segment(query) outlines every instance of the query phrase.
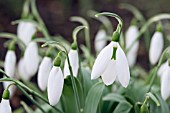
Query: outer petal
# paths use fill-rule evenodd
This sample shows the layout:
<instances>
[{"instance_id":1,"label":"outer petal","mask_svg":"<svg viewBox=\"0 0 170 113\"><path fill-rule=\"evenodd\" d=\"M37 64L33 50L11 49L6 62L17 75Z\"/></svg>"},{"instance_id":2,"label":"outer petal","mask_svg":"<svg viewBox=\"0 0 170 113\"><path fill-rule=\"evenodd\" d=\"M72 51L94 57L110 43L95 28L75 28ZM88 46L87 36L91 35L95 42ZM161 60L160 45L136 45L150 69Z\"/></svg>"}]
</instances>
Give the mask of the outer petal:
<instances>
[{"instance_id":1,"label":"outer petal","mask_svg":"<svg viewBox=\"0 0 170 113\"><path fill-rule=\"evenodd\" d=\"M8 50L5 58L4 68L7 75L11 77L14 77L16 64L16 56L14 51L10 50Z\"/></svg>"},{"instance_id":2,"label":"outer petal","mask_svg":"<svg viewBox=\"0 0 170 113\"><path fill-rule=\"evenodd\" d=\"M34 24L30 22L20 22L17 29L17 34L20 39L27 45L28 45L32 38L32 37L36 31L36 28Z\"/></svg>"},{"instance_id":3,"label":"outer petal","mask_svg":"<svg viewBox=\"0 0 170 113\"><path fill-rule=\"evenodd\" d=\"M124 52L120 46L119 44L118 47L116 54L116 66L118 78L119 81L123 87L127 87L129 83L130 78L130 74L129 69L128 62Z\"/></svg>"},{"instance_id":4,"label":"outer petal","mask_svg":"<svg viewBox=\"0 0 170 113\"><path fill-rule=\"evenodd\" d=\"M101 29L97 32L94 43L95 44L95 48L96 52L99 52L100 51L106 46L107 42L105 39L107 36L105 30Z\"/></svg>"},{"instance_id":5,"label":"outer petal","mask_svg":"<svg viewBox=\"0 0 170 113\"><path fill-rule=\"evenodd\" d=\"M30 42L26 49L24 54L24 58L25 68L27 73L32 76L35 75L38 69L39 61L38 48L36 43L34 42Z\"/></svg>"},{"instance_id":6,"label":"outer petal","mask_svg":"<svg viewBox=\"0 0 170 113\"><path fill-rule=\"evenodd\" d=\"M73 74L76 78L77 76L79 67L79 63L78 54L77 50L73 50L71 49L68 55L69 57L71 66L73 71ZM70 73L67 60L65 60L64 73L65 78L66 76L70 75Z\"/></svg>"},{"instance_id":7,"label":"outer petal","mask_svg":"<svg viewBox=\"0 0 170 113\"><path fill-rule=\"evenodd\" d=\"M132 44L135 40L139 32L137 26L133 26L135 25L131 26L130 26L127 31L126 34L126 49L128 49ZM127 56L128 62L131 68L132 67L133 67L136 61L138 49L139 47L139 41L136 41L136 42L130 50L128 51Z\"/></svg>"},{"instance_id":8,"label":"outer petal","mask_svg":"<svg viewBox=\"0 0 170 113\"><path fill-rule=\"evenodd\" d=\"M115 81L117 73L116 72L116 61L112 60L111 60L108 65L106 69L102 75L102 79L103 81L106 85L110 85Z\"/></svg>"},{"instance_id":9,"label":"outer petal","mask_svg":"<svg viewBox=\"0 0 170 113\"><path fill-rule=\"evenodd\" d=\"M161 83L161 95L164 100L166 100L170 95L170 90L169 85L170 87L170 81L169 83L170 79L170 67L169 66L165 69L167 70L163 73Z\"/></svg>"},{"instance_id":10,"label":"outer petal","mask_svg":"<svg viewBox=\"0 0 170 113\"><path fill-rule=\"evenodd\" d=\"M12 113L11 107L9 101L9 100L2 99L0 105L0 113Z\"/></svg>"},{"instance_id":11,"label":"outer petal","mask_svg":"<svg viewBox=\"0 0 170 113\"><path fill-rule=\"evenodd\" d=\"M163 34L160 32L155 32L151 40L150 48L149 53L149 58L152 65L155 65L157 62L162 52L164 43L163 40Z\"/></svg>"},{"instance_id":12,"label":"outer petal","mask_svg":"<svg viewBox=\"0 0 170 113\"><path fill-rule=\"evenodd\" d=\"M48 80L48 87L47 85L48 95L49 103L52 105L56 105L59 101L62 93L64 82L64 78L61 70L60 67L56 67L54 65L50 73Z\"/></svg>"},{"instance_id":13,"label":"outer petal","mask_svg":"<svg viewBox=\"0 0 170 113\"><path fill-rule=\"evenodd\" d=\"M91 79L95 79L102 75L103 71L104 72L108 65L111 60L112 55L113 51L113 46L118 44L114 42L112 42L103 49L101 51L97 57L94 63L91 75Z\"/></svg>"},{"instance_id":14,"label":"outer petal","mask_svg":"<svg viewBox=\"0 0 170 113\"><path fill-rule=\"evenodd\" d=\"M44 57L39 67L38 74L38 84L39 88L43 91L46 89L49 75L50 72L52 67L52 61L50 57Z\"/></svg>"},{"instance_id":15,"label":"outer petal","mask_svg":"<svg viewBox=\"0 0 170 113\"><path fill-rule=\"evenodd\" d=\"M18 73L22 80L26 81L30 80L31 76L31 75L28 74L25 68L25 66L24 59L22 57L19 62L17 67Z\"/></svg>"}]
</instances>

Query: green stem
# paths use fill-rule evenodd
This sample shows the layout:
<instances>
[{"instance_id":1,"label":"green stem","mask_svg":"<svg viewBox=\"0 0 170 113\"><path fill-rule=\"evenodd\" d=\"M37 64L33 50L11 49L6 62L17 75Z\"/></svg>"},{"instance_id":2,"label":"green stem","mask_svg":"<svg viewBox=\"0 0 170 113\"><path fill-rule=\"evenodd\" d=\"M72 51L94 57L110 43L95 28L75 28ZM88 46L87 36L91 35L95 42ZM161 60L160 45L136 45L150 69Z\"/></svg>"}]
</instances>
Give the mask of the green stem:
<instances>
[{"instance_id":1,"label":"green stem","mask_svg":"<svg viewBox=\"0 0 170 113\"><path fill-rule=\"evenodd\" d=\"M31 5L32 12L35 17L41 26L42 27L42 31L44 35L47 39L50 39L50 36L48 31L40 15L39 14L39 13L36 6L36 1L34 0L32 0Z\"/></svg>"},{"instance_id":2,"label":"green stem","mask_svg":"<svg viewBox=\"0 0 170 113\"><path fill-rule=\"evenodd\" d=\"M31 89L21 82L20 81L9 78L9 76L7 76L5 72L2 70L0 70L0 72L4 74L7 78L4 78L0 79L0 82L9 81L13 82L17 85L18 85L23 88L25 89L33 95L37 97L52 107L52 108L61 113L63 113L61 110L49 104L49 102L42 96L33 90Z\"/></svg>"},{"instance_id":3,"label":"green stem","mask_svg":"<svg viewBox=\"0 0 170 113\"><path fill-rule=\"evenodd\" d=\"M76 101L78 108L78 113L82 112L81 111L80 102L77 89L75 79L74 78L72 69L68 55L67 53L67 59L69 67L71 79L72 84L73 88L73 90Z\"/></svg>"},{"instance_id":4,"label":"green stem","mask_svg":"<svg viewBox=\"0 0 170 113\"><path fill-rule=\"evenodd\" d=\"M16 85L16 86L28 99L34 104L44 113L46 113L46 111L44 111L44 110L40 105L40 104L35 101L22 87L17 84Z\"/></svg>"},{"instance_id":5,"label":"green stem","mask_svg":"<svg viewBox=\"0 0 170 113\"><path fill-rule=\"evenodd\" d=\"M85 37L86 45L90 52L91 54L91 48L90 35L90 30L88 22L83 18L82 17L78 17L74 16L75 17L71 17L70 20L74 22L78 22L82 24L84 25L82 26L87 26L87 29L85 29Z\"/></svg>"}]
</instances>

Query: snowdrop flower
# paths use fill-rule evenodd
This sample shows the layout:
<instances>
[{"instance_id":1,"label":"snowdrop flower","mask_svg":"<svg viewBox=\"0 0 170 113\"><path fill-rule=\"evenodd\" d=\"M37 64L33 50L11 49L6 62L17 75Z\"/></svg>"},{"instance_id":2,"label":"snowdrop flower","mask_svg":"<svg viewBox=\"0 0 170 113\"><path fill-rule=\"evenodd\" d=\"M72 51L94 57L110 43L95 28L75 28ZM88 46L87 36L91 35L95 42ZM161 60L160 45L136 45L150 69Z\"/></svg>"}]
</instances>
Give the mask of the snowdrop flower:
<instances>
[{"instance_id":1,"label":"snowdrop flower","mask_svg":"<svg viewBox=\"0 0 170 113\"><path fill-rule=\"evenodd\" d=\"M135 25L131 25L128 29L125 36L126 38L126 49L128 49L132 44L135 40L139 32L138 29L139 28ZM130 67L133 67L136 61L138 49L139 47L139 41L136 41L132 48L127 52L127 56L128 62Z\"/></svg>"},{"instance_id":2,"label":"snowdrop flower","mask_svg":"<svg viewBox=\"0 0 170 113\"><path fill-rule=\"evenodd\" d=\"M169 83L170 79L170 67L168 63L164 64L164 67L162 69L164 68L164 70L162 74L161 75L161 95L164 100L166 100L170 95L170 90L169 85L170 87L170 81Z\"/></svg>"},{"instance_id":3,"label":"snowdrop flower","mask_svg":"<svg viewBox=\"0 0 170 113\"><path fill-rule=\"evenodd\" d=\"M10 95L8 94L10 94L8 90L4 90L3 96L0 104L0 113L12 113L11 106L10 107L9 97Z\"/></svg>"},{"instance_id":4,"label":"snowdrop flower","mask_svg":"<svg viewBox=\"0 0 170 113\"><path fill-rule=\"evenodd\" d=\"M38 69L39 62L38 47L36 43L37 42L32 42L34 41L30 42L25 51L24 56L25 69L28 75L32 76L31 77L36 74L36 73Z\"/></svg>"},{"instance_id":5,"label":"snowdrop flower","mask_svg":"<svg viewBox=\"0 0 170 113\"><path fill-rule=\"evenodd\" d=\"M72 48L69 52L68 55L70 62L71 67L72 67L73 74L76 78L77 77L79 66L79 61L78 57L79 59L78 55L77 46L76 48ZM65 79L69 74L70 76L70 72L67 59L65 60L64 71L64 75Z\"/></svg>"},{"instance_id":6,"label":"snowdrop flower","mask_svg":"<svg viewBox=\"0 0 170 113\"><path fill-rule=\"evenodd\" d=\"M17 29L17 34L19 38L23 41L25 45L28 45L31 40L33 35L34 35L36 31L36 27L33 23L29 22L20 22Z\"/></svg>"},{"instance_id":7,"label":"snowdrop flower","mask_svg":"<svg viewBox=\"0 0 170 113\"><path fill-rule=\"evenodd\" d=\"M28 74L25 67L24 58L21 58L19 61L17 68L17 69L19 76L19 78L20 76L22 80L27 81L31 79L31 75Z\"/></svg>"},{"instance_id":8,"label":"snowdrop flower","mask_svg":"<svg viewBox=\"0 0 170 113\"><path fill-rule=\"evenodd\" d=\"M61 61L59 57L57 56L54 62L54 65L51 70L49 75L47 88L48 96L49 103L54 106L55 105L59 102L62 92L64 83L64 79L63 74L60 67Z\"/></svg>"},{"instance_id":9,"label":"snowdrop flower","mask_svg":"<svg viewBox=\"0 0 170 113\"><path fill-rule=\"evenodd\" d=\"M52 67L52 59L49 57L45 56L42 61L39 67L38 74L38 84L39 88L43 91L45 91L47 86L48 78L50 72Z\"/></svg>"},{"instance_id":10,"label":"snowdrop flower","mask_svg":"<svg viewBox=\"0 0 170 113\"><path fill-rule=\"evenodd\" d=\"M157 62L162 52L164 44L163 37L163 36L162 32L156 31L153 36L151 40L151 42L149 52L149 59L152 65L155 65Z\"/></svg>"},{"instance_id":11,"label":"snowdrop flower","mask_svg":"<svg viewBox=\"0 0 170 113\"><path fill-rule=\"evenodd\" d=\"M102 50L106 45L107 42L106 39L107 36L105 30L101 29L97 32L97 33L95 37L94 43L95 45L94 44L96 52L98 52Z\"/></svg>"},{"instance_id":12,"label":"snowdrop flower","mask_svg":"<svg viewBox=\"0 0 170 113\"><path fill-rule=\"evenodd\" d=\"M6 56L5 55L4 69L6 73L9 77L14 78L16 66L16 55L14 51L15 50L10 50L12 49L8 50ZM11 82L3 82L3 86L5 90L7 87L10 83ZM9 90L11 94L11 97L13 95L14 91L14 87L13 86L9 88Z\"/></svg>"},{"instance_id":13,"label":"snowdrop flower","mask_svg":"<svg viewBox=\"0 0 170 113\"><path fill-rule=\"evenodd\" d=\"M113 41L104 48L101 51L97 57L94 63L91 76L91 79L95 79L101 76L103 81L106 85L111 85L115 80L116 78L116 76L123 87L127 87L129 83L130 78L130 74L129 69L128 62L124 52L120 46L118 42L115 42ZM114 32L113 37L116 37L116 39L119 39L119 35L120 36L118 32Z\"/></svg>"}]
</instances>

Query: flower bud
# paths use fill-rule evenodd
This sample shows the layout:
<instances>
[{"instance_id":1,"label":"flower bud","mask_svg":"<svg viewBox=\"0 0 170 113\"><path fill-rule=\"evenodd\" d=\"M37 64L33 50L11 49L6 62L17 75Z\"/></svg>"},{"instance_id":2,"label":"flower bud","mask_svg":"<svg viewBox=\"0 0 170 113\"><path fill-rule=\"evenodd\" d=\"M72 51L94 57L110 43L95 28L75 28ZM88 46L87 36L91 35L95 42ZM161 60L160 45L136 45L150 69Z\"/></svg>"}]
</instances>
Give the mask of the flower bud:
<instances>
[{"instance_id":1,"label":"flower bud","mask_svg":"<svg viewBox=\"0 0 170 113\"><path fill-rule=\"evenodd\" d=\"M149 113L149 112L148 108L146 104L143 104L140 109L140 113Z\"/></svg>"}]
</instances>

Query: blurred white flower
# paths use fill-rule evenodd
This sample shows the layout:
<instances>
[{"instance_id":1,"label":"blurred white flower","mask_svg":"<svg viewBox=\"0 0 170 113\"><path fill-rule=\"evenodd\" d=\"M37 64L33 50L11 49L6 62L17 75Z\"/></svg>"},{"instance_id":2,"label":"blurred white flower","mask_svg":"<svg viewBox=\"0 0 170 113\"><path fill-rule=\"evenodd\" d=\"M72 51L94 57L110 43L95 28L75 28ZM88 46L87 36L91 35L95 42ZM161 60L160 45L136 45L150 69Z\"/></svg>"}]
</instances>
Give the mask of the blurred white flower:
<instances>
[{"instance_id":1,"label":"blurred white flower","mask_svg":"<svg viewBox=\"0 0 170 113\"><path fill-rule=\"evenodd\" d=\"M2 98L0 105L0 113L12 113L12 112L9 100L4 99Z\"/></svg>"},{"instance_id":2,"label":"blurred white flower","mask_svg":"<svg viewBox=\"0 0 170 113\"><path fill-rule=\"evenodd\" d=\"M25 81L29 81L31 79L31 75L28 74L25 67L24 58L21 58L19 61L17 68L18 73L20 78Z\"/></svg>"},{"instance_id":3,"label":"blurred white flower","mask_svg":"<svg viewBox=\"0 0 170 113\"><path fill-rule=\"evenodd\" d=\"M130 74L129 69L128 62L124 52L120 46L119 43L113 41L103 49L101 51L97 57L94 63L91 76L91 79L95 79L101 76L103 81L106 85L109 85L112 84L115 80L117 76L119 81L123 87L127 87L129 83L130 78ZM113 53L113 48L115 47L117 48L116 53L116 60L112 59Z\"/></svg>"},{"instance_id":4,"label":"blurred white flower","mask_svg":"<svg viewBox=\"0 0 170 113\"><path fill-rule=\"evenodd\" d=\"M128 29L126 33L126 37L125 35L126 39L126 49L128 49L132 44L135 40L136 39L139 32L138 29L138 27L134 25L131 25ZM136 41L132 48L127 52L127 56L128 62L130 67L133 67L136 62L137 55L139 46L139 41Z\"/></svg>"},{"instance_id":5,"label":"blurred white flower","mask_svg":"<svg viewBox=\"0 0 170 113\"><path fill-rule=\"evenodd\" d=\"M164 70L162 74L161 75L161 95L164 100L166 100L170 95L170 90L169 85L170 87L170 81L169 83L170 79L170 68L168 64L169 63L166 63L163 68L164 68Z\"/></svg>"},{"instance_id":6,"label":"blurred white flower","mask_svg":"<svg viewBox=\"0 0 170 113\"><path fill-rule=\"evenodd\" d=\"M30 42L25 51L24 56L25 69L28 75L32 76L31 77L36 74L37 70L38 70L39 62L39 61L38 46L37 46L36 42L32 42L34 41Z\"/></svg>"},{"instance_id":7,"label":"blurred white flower","mask_svg":"<svg viewBox=\"0 0 170 113\"><path fill-rule=\"evenodd\" d=\"M29 22L20 22L17 29L17 34L19 38L23 41L25 45L28 45L32 38L32 37L36 31L36 27L33 23Z\"/></svg>"},{"instance_id":8,"label":"blurred white flower","mask_svg":"<svg viewBox=\"0 0 170 113\"><path fill-rule=\"evenodd\" d=\"M107 36L105 30L101 29L97 32L97 33L95 37L94 43L95 45L94 44L96 52L99 52L106 46L107 42L106 38Z\"/></svg>"},{"instance_id":9,"label":"blurred white flower","mask_svg":"<svg viewBox=\"0 0 170 113\"><path fill-rule=\"evenodd\" d=\"M41 90L44 91L46 90L48 79L52 66L52 59L49 57L44 57L39 67L38 74L38 85Z\"/></svg>"},{"instance_id":10,"label":"blurred white flower","mask_svg":"<svg viewBox=\"0 0 170 113\"><path fill-rule=\"evenodd\" d=\"M16 55L14 51L12 50L8 50L6 55L5 58L4 69L6 73L9 77L14 78L16 67ZM9 89L11 96L13 95L14 91L15 87L14 89L14 86L11 86ZM3 86L5 90L6 88L10 83L11 82L9 82L3 82Z\"/></svg>"},{"instance_id":11,"label":"blurred white flower","mask_svg":"<svg viewBox=\"0 0 170 113\"><path fill-rule=\"evenodd\" d=\"M164 44L163 37L163 36L162 32L160 32L156 31L153 36L151 40L151 42L149 52L149 59L152 65L155 65L157 63L160 56L162 52Z\"/></svg>"},{"instance_id":12,"label":"blurred white flower","mask_svg":"<svg viewBox=\"0 0 170 113\"><path fill-rule=\"evenodd\" d=\"M53 66L53 67L49 75L48 82L47 90L48 94L49 103L54 106L55 105L59 102L62 92L64 83L64 79L63 74L60 67Z\"/></svg>"},{"instance_id":13,"label":"blurred white flower","mask_svg":"<svg viewBox=\"0 0 170 113\"><path fill-rule=\"evenodd\" d=\"M78 54L77 50L75 50L71 49L68 54L70 62L71 67L72 67L73 74L76 78L77 76L79 67L79 63ZM64 75L65 79L69 74L70 76L70 73L67 59L65 60L64 71Z\"/></svg>"}]
</instances>

